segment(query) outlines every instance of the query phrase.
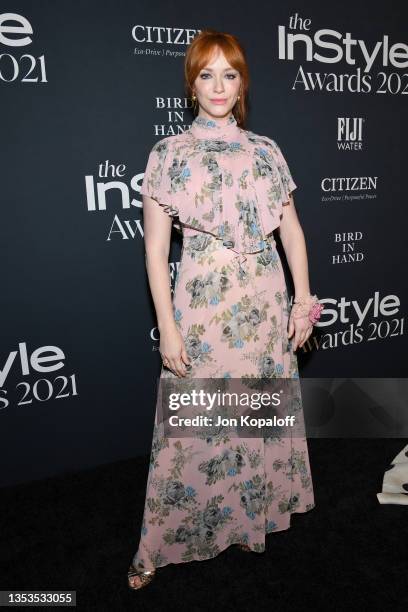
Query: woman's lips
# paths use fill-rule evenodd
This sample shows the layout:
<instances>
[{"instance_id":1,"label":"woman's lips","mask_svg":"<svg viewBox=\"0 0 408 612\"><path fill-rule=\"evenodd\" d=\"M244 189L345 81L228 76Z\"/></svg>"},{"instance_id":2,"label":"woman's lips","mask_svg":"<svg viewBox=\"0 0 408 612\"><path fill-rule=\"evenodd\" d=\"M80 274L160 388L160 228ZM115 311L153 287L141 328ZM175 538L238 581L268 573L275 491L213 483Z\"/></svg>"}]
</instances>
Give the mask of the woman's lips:
<instances>
[{"instance_id":1,"label":"woman's lips","mask_svg":"<svg viewBox=\"0 0 408 612\"><path fill-rule=\"evenodd\" d=\"M225 104L226 100L224 99L220 100L215 99L211 100L212 103L217 104Z\"/></svg>"}]
</instances>

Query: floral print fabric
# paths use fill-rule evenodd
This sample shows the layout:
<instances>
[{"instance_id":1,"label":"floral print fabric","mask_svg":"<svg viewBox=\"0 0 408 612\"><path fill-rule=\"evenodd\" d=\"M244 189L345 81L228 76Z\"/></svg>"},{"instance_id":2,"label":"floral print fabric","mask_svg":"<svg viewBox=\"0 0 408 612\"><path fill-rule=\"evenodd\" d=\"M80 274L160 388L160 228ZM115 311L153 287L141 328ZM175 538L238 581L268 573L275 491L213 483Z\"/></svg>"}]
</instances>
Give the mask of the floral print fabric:
<instances>
[{"instance_id":1,"label":"floral print fabric","mask_svg":"<svg viewBox=\"0 0 408 612\"><path fill-rule=\"evenodd\" d=\"M188 131L180 135L164 138L155 144L150 153L142 185L141 192L155 199L170 215L179 218L173 224L180 232L183 225L183 235L196 235L198 230L212 234L226 246L236 252L257 252L263 250L265 237L279 226L283 203L289 201L289 193L297 188L278 144L270 139L239 128L233 115L226 125L214 125L198 116Z\"/></svg>"},{"instance_id":2,"label":"floral print fabric","mask_svg":"<svg viewBox=\"0 0 408 612\"><path fill-rule=\"evenodd\" d=\"M151 150L140 193L150 196L168 214L174 217L174 225L183 233L183 246L173 299L174 318L184 340L190 360L188 378L299 378L297 359L287 335L289 303L282 265L272 232L279 225L282 209L296 185L281 151L275 141L239 128L232 114L227 122L196 117L188 132L159 140ZM309 511L315 505L306 437L234 438L221 433L206 439L165 437L156 410L145 506L139 546L133 560L135 566L149 570L167 564L212 558L232 544L245 543L255 552L265 551L265 534L289 528L291 513ZM162 366L160 378L176 377L171 371ZM303 422L301 405L297 419Z\"/></svg>"}]
</instances>

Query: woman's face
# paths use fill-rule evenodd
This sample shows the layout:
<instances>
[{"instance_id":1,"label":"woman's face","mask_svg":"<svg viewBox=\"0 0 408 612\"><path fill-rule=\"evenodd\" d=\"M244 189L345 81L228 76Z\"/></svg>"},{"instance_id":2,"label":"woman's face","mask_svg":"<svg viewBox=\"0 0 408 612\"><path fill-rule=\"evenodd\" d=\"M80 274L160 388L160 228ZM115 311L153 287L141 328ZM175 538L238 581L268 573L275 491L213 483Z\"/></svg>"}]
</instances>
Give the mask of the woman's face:
<instances>
[{"instance_id":1,"label":"woman's face","mask_svg":"<svg viewBox=\"0 0 408 612\"><path fill-rule=\"evenodd\" d=\"M210 62L201 70L194 83L193 89L200 107L199 114L208 118L222 118L228 116L236 102L240 91L241 79L240 73L229 64L221 50L217 50Z\"/></svg>"}]
</instances>

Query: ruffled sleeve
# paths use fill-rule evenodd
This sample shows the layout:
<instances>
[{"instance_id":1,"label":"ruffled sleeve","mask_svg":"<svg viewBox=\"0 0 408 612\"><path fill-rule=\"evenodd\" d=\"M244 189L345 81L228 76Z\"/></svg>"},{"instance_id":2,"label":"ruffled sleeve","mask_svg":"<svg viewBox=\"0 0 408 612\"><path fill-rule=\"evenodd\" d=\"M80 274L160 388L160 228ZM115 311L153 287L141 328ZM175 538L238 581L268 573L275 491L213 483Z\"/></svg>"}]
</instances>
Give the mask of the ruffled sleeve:
<instances>
[{"instance_id":1,"label":"ruffled sleeve","mask_svg":"<svg viewBox=\"0 0 408 612\"><path fill-rule=\"evenodd\" d=\"M297 186L292 176L285 158L278 144L268 137L250 133L249 139L253 146L253 169L252 173L258 219L256 223L259 227L262 238L268 235L280 225L283 206L289 203L290 194Z\"/></svg>"},{"instance_id":2,"label":"ruffled sleeve","mask_svg":"<svg viewBox=\"0 0 408 612\"><path fill-rule=\"evenodd\" d=\"M266 239L274 229L280 225L282 206L288 202L290 194L296 186L281 150L274 140L242 130L233 141L202 141L194 139L189 133L160 139L151 149L141 188L141 193L155 200L169 216L178 219L173 224L175 228L189 235L196 231L212 234L226 246L240 254L262 251L265 247ZM152 205L144 202L143 206Z\"/></svg>"},{"instance_id":3,"label":"ruffled sleeve","mask_svg":"<svg viewBox=\"0 0 408 612\"><path fill-rule=\"evenodd\" d=\"M279 145L273 139L268 139L275 162L279 172L280 180L280 191L278 199L279 199L282 206L289 202L289 198L292 191L298 187L293 179L293 178L285 158Z\"/></svg>"},{"instance_id":4,"label":"ruffled sleeve","mask_svg":"<svg viewBox=\"0 0 408 612\"><path fill-rule=\"evenodd\" d=\"M172 217L179 216L179 208L175 204L173 198L171 179L171 146L169 138L164 138L155 143L150 152L141 187L140 193L154 199L159 205L163 207L164 211ZM180 224L176 222L174 225L177 229L181 229ZM147 206L144 202L143 207Z\"/></svg>"}]
</instances>

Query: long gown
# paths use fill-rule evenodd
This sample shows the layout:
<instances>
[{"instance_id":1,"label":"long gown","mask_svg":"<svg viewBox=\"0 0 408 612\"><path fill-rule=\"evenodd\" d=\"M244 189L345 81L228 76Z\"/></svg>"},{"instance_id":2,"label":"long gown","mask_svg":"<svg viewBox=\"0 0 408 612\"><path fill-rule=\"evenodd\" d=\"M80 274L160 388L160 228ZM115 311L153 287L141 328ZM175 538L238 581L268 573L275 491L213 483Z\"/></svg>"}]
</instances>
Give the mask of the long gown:
<instances>
[{"instance_id":1,"label":"long gown","mask_svg":"<svg viewBox=\"0 0 408 612\"><path fill-rule=\"evenodd\" d=\"M174 319L182 335L190 361L189 377L196 379L249 378L299 378L297 359L287 335L289 301L281 262L272 232L279 225L282 208L296 186L281 150L275 141L239 127L232 114L228 120L209 120L197 115L187 132L158 140L150 152L141 191L155 200L173 219L174 226L183 234L182 254L173 297ZM144 512L138 549L133 559L134 566L147 570L175 563L213 558L232 544L244 543L257 553L265 551L265 535L290 528L290 514L306 512L315 506L306 435L294 437L223 438L166 437L158 415L157 402ZM162 366L160 380L177 376Z\"/></svg>"}]
</instances>

